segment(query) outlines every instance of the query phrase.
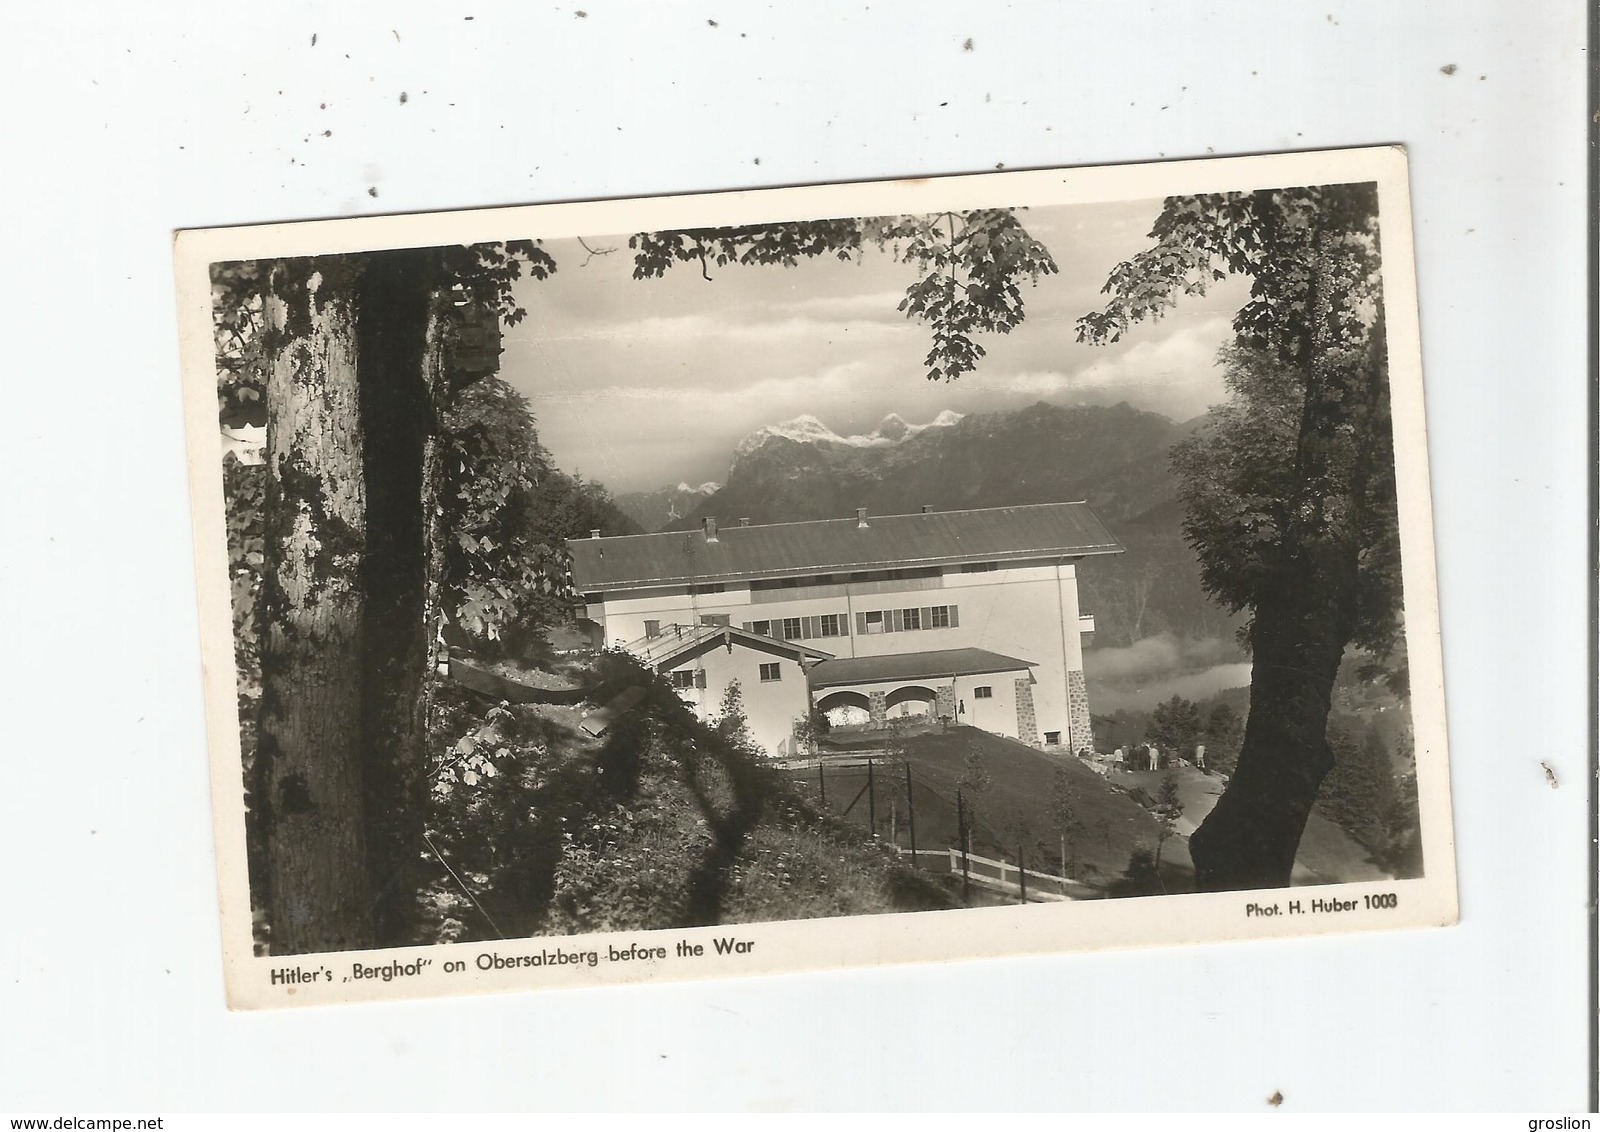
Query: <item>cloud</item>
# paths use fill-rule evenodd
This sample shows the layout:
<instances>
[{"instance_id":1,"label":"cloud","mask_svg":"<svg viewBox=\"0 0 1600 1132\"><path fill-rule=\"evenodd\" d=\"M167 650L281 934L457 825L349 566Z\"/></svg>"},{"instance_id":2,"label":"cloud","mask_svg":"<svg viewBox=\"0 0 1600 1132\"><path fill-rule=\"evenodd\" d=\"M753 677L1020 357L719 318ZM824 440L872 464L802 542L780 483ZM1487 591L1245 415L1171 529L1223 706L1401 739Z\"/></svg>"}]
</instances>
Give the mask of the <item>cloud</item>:
<instances>
[{"instance_id":1,"label":"cloud","mask_svg":"<svg viewBox=\"0 0 1600 1132\"><path fill-rule=\"evenodd\" d=\"M1130 646L1118 648L1093 648L1085 651L1085 670L1097 679L1107 682L1139 682L1158 677L1169 677L1179 673L1195 673L1219 665L1238 662L1239 650L1235 644L1224 638L1188 639L1164 633L1137 641Z\"/></svg>"},{"instance_id":2,"label":"cloud","mask_svg":"<svg viewBox=\"0 0 1600 1132\"><path fill-rule=\"evenodd\" d=\"M1153 339L1143 340L1115 356L1099 360L1073 371L1025 371L999 377L997 382L1012 394L1040 399L1125 400L1139 408L1160 412L1180 419L1199 414L1226 397L1221 371L1216 362L1217 352L1233 334L1228 319L1213 318Z\"/></svg>"},{"instance_id":3,"label":"cloud","mask_svg":"<svg viewBox=\"0 0 1600 1132\"><path fill-rule=\"evenodd\" d=\"M1176 695L1192 701L1202 700L1224 689L1248 686L1251 678L1251 662L1241 659L1237 645L1226 638L1184 639L1165 633L1122 648L1090 648L1084 652L1084 667L1090 690L1091 703L1098 712L1126 709L1149 710Z\"/></svg>"}]
</instances>

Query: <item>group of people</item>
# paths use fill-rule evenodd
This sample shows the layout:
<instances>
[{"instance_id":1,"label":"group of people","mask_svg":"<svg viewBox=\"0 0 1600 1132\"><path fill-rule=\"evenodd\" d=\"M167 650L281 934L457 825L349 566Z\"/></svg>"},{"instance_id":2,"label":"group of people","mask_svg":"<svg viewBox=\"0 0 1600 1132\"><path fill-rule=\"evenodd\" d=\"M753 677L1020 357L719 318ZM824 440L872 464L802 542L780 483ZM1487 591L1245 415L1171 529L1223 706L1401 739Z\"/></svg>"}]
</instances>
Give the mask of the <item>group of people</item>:
<instances>
[{"instance_id":1,"label":"group of people","mask_svg":"<svg viewBox=\"0 0 1600 1132\"><path fill-rule=\"evenodd\" d=\"M1169 767L1182 760L1176 750L1165 753L1157 744L1143 744L1127 748L1117 747L1108 758L1111 763L1120 768L1136 771L1156 771ZM1206 771L1205 744L1196 744L1189 763L1202 771Z\"/></svg>"}]
</instances>

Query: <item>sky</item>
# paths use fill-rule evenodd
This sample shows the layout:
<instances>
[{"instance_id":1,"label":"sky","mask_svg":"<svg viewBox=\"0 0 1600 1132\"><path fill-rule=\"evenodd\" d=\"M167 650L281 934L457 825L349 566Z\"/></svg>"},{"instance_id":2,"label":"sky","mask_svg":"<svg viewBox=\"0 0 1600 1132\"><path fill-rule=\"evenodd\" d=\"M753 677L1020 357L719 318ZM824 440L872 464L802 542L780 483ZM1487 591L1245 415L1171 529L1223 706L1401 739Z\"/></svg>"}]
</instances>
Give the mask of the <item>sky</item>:
<instances>
[{"instance_id":1,"label":"sky","mask_svg":"<svg viewBox=\"0 0 1600 1132\"><path fill-rule=\"evenodd\" d=\"M1020 213L1021 223L1050 250L1061 272L1023 290L1027 318L1012 334L979 337L987 352L976 371L952 382L929 382L924 373L930 330L895 309L916 273L886 252L866 250L857 261L813 260L794 267L713 267L709 283L694 265L677 265L663 279L635 280L625 234L545 242L559 268L549 279L519 283L518 298L529 317L505 333L501 375L531 400L540 437L559 467L601 481L615 493L724 480L737 443L762 427L811 413L839 434L868 433L890 412L919 425L947 409L967 413L1020 408L1042 400L1061 405L1126 403L1182 421L1199 414L1224 396L1215 355L1230 336L1229 321L1244 299L1246 283L1230 279L1203 297L1186 298L1164 320L1135 327L1119 344L1099 348L1076 343L1075 321L1104 302L1100 290L1112 266L1144 249L1160 200L1028 209Z\"/></svg>"}]
</instances>

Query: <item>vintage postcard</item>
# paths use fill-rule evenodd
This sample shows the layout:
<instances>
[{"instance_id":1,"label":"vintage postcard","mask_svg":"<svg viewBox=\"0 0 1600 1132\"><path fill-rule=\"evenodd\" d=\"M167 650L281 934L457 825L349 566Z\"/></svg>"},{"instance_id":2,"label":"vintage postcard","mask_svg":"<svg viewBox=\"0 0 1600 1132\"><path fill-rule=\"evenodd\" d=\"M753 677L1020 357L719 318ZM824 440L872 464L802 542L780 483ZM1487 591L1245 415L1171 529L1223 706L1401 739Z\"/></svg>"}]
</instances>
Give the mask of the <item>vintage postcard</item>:
<instances>
[{"instance_id":1,"label":"vintage postcard","mask_svg":"<svg viewBox=\"0 0 1600 1132\"><path fill-rule=\"evenodd\" d=\"M1456 890L1407 166L1401 149L1379 148L185 231L176 248L228 1003L249 1008L1453 924Z\"/></svg>"}]
</instances>

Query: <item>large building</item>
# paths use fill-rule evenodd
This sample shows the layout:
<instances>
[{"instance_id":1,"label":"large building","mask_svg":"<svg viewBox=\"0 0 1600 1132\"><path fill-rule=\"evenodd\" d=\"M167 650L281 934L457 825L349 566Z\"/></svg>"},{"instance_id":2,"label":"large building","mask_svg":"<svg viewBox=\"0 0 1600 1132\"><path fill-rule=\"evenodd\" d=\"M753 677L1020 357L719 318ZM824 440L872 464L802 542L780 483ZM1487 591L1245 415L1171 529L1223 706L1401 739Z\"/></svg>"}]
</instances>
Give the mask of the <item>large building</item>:
<instances>
[{"instance_id":1,"label":"large building","mask_svg":"<svg viewBox=\"0 0 1600 1132\"><path fill-rule=\"evenodd\" d=\"M1120 553L1122 549L1084 502L890 516L869 516L861 509L853 519L723 527L708 518L699 530L569 541L573 582L604 644L623 646L669 678L702 714L713 713L729 681L738 679L753 736L773 755L794 752L793 725L815 709L838 725L881 726L898 714L941 716L1046 748L1093 750L1081 640L1094 624L1079 608L1075 563L1088 556Z\"/></svg>"}]
</instances>

